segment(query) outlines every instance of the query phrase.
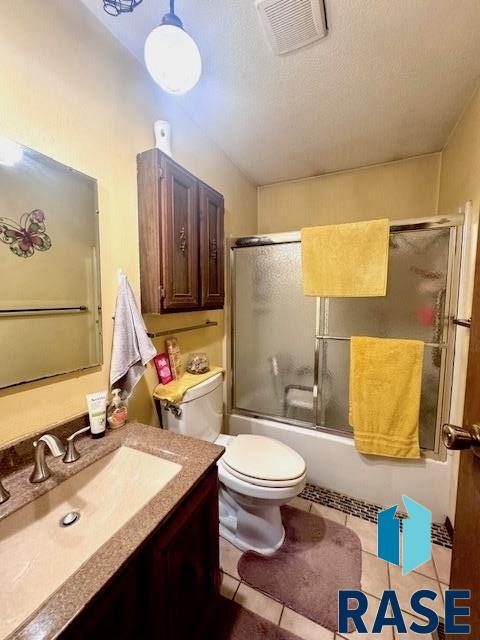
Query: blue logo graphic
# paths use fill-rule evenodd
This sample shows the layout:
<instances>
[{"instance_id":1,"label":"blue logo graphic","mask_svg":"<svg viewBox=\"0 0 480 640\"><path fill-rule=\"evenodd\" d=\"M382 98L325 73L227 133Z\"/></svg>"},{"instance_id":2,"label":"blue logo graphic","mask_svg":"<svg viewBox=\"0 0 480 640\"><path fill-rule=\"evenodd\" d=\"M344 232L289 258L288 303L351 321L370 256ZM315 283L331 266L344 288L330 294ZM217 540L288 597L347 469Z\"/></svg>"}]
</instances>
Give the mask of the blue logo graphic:
<instances>
[{"instance_id":1,"label":"blue logo graphic","mask_svg":"<svg viewBox=\"0 0 480 640\"><path fill-rule=\"evenodd\" d=\"M432 519L431 512L419 503L406 496L401 496L408 516L403 522L402 551L401 555L402 563L402 575L405 575L431 559L431 527ZM395 505L378 513L377 553L378 557L392 564L400 566L400 520L394 518L399 505Z\"/></svg>"},{"instance_id":2,"label":"blue logo graphic","mask_svg":"<svg viewBox=\"0 0 480 640\"><path fill-rule=\"evenodd\" d=\"M414 592L410 598L410 608L420 619L405 620L395 590L385 590L377 605L360 590L338 590L338 631L343 634L352 631L354 627L359 634L381 633L385 627L394 629L400 634L407 633L407 626L415 634L431 634L439 627L439 616L432 603L441 596L433 590L421 589ZM377 553L379 557L388 562L402 567L402 574L405 575L431 559L431 512L423 506L406 496L402 496L403 501L408 517L403 520L403 535L400 537L400 520L395 518L398 505L386 509L378 513L378 528ZM465 619L470 615L470 606L461 603L471 599L471 591L464 589L448 589L444 595L444 624L446 634L458 634L470 636L471 627ZM377 610L373 624L367 624L372 618L372 612L367 613L368 609L376 606ZM368 620L363 619L364 614Z\"/></svg>"}]
</instances>

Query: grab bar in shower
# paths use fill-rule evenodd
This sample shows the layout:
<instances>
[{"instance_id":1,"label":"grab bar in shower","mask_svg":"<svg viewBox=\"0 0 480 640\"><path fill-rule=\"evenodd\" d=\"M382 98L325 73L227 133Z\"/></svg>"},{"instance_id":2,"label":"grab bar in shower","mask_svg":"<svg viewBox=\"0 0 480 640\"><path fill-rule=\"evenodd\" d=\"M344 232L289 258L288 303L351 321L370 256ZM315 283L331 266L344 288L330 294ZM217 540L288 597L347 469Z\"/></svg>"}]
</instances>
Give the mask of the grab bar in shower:
<instances>
[{"instance_id":1,"label":"grab bar in shower","mask_svg":"<svg viewBox=\"0 0 480 640\"><path fill-rule=\"evenodd\" d=\"M349 337L344 337L325 335L316 335L316 339L321 340L347 341L351 341ZM423 346L427 347L443 349L447 348L448 345L445 343L435 343L425 342Z\"/></svg>"}]
</instances>

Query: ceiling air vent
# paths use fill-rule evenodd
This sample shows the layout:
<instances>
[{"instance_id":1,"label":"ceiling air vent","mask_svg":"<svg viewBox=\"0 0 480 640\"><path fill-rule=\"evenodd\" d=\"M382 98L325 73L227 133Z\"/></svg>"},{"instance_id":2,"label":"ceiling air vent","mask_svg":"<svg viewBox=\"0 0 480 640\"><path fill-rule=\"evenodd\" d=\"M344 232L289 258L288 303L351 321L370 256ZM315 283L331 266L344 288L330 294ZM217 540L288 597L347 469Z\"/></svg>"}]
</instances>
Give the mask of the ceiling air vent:
<instances>
[{"instance_id":1,"label":"ceiling air vent","mask_svg":"<svg viewBox=\"0 0 480 640\"><path fill-rule=\"evenodd\" d=\"M323 0L256 0L256 6L268 39L275 53L282 54L298 49L325 37L327 33L326 13Z\"/></svg>"}]
</instances>

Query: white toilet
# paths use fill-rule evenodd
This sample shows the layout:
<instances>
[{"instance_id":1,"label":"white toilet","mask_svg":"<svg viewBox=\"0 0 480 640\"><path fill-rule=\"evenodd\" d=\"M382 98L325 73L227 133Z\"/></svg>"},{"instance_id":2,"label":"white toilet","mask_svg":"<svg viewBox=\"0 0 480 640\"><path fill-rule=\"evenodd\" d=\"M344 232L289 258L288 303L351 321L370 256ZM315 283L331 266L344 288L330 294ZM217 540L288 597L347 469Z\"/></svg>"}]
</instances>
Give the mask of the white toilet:
<instances>
[{"instance_id":1,"label":"white toilet","mask_svg":"<svg viewBox=\"0 0 480 640\"><path fill-rule=\"evenodd\" d=\"M301 492L306 482L306 467L303 458L293 450L279 441L262 436L244 434L236 436L221 435L223 398L222 387L223 376L221 372L187 391L182 400L173 411L162 407L163 427L181 434L217 443L225 447L226 451L218 463L220 486L220 534L241 550L253 550L264 555L272 554L283 544L285 533L281 519L280 506L287 503Z\"/></svg>"}]
</instances>

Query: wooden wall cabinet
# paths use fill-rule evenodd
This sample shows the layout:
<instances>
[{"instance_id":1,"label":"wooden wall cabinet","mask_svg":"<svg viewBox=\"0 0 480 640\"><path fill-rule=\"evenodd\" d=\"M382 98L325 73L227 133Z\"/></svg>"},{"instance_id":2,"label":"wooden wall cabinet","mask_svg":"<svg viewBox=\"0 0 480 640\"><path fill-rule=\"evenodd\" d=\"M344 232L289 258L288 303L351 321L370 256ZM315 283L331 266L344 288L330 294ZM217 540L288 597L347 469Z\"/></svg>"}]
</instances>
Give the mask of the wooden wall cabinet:
<instances>
[{"instance_id":1,"label":"wooden wall cabinet","mask_svg":"<svg viewBox=\"0 0 480 640\"><path fill-rule=\"evenodd\" d=\"M195 310L224 308L224 201L222 195L198 179L156 148L137 155L141 287L142 313L166 313Z\"/></svg>"},{"instance_id":2,"label":"wooden wall cabinet","mask_svg":"<svg viewBox=\"0 0 480 640\"><path fill-rule=\"evenodd\" d=\"M223 197L215 191L202 183L199 188L200 234L200 271L201 293L201 304L203 308L221 308L224 304L224 206Z\"/></svg>"}]
</instances>

